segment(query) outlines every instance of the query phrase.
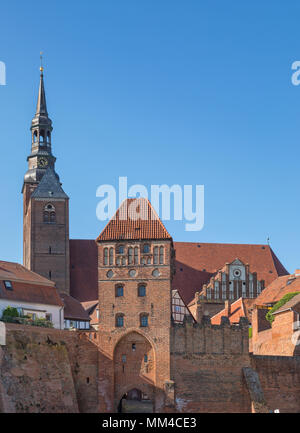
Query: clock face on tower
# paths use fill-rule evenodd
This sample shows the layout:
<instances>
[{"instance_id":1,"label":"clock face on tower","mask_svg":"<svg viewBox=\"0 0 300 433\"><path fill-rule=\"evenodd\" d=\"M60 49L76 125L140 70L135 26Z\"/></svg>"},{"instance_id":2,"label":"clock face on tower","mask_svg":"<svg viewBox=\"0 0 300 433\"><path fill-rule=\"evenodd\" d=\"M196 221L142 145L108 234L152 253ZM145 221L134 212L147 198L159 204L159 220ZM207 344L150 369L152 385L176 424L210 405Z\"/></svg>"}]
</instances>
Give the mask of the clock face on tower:
<instances>
[{"instance_id":1,"label":"clock face on tower","mask_svg":"<svg viewBox=\"0 0 300 433\"><path fill-rule=\"evenodd\" d=\"M39 158L38 161L38 167L43 168L47 167L48 165L48 160L46 158L42 157L43 158Z\"/></svg>"}]
</instances>

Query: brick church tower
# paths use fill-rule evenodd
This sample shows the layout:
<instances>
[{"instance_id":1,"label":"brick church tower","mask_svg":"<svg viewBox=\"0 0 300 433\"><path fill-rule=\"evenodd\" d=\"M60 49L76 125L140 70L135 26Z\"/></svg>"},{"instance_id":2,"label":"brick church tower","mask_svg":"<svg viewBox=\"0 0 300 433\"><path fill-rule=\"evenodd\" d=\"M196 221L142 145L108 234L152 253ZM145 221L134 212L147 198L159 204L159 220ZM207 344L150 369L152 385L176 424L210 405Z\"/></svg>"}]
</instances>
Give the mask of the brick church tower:
<instances>
[{"instance_id":1,"label":"brick church tower","mask_svg":"<svg viewBox=\"0 0 300 433\"><path fill-rule=\"evenodd\" d=\"M173 264L174 252L172 239L152 207L149 201L143 198L124 200L114 218L113 217L97 239L98 249L98 269L100 314L99 323L99 346L102 353L99 362L99 373L103 391L99 397L101 412L121 411L121 405L141 405L140 410L163 411L168 404L168 397L173 386L170 377L170 346L171 310L171 283L174 269Z\"/></svg>"},{"instance_id":2,"label":"brick church tower","mask_svg":"<svg viewBox=\"0 0 300 433\"><path fill-rule=\"evenodd\" d=\"M41 67L39 91L36 112L31 125L31 135L32 139L31 152L27 159L28 163L28 169L24 177L23 190L23 262L25 267L45 277L55 281L60 292L69 294L70 286L69 263L69 199L63 190L58 176L55 171L55 158L52 153L51 143L52 121L48 116L43 75L43 68Z\"/></svg>"}]
</instances>

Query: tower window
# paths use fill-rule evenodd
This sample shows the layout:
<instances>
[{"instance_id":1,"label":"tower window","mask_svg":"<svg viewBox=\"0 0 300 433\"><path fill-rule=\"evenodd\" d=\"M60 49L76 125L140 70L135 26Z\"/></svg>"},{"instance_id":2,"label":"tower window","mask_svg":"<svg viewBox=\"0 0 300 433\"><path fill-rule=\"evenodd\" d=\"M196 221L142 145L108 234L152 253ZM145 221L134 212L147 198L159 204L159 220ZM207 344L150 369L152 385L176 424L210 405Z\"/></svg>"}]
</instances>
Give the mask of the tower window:
<instances>
[{"instance_id":1,"label":"tower window","mask_svg":"<svg viewBox=\"0 0 300 433\"><path fill-rule=\"evenodd\" d=\"M124 296L124 287L121 285L117 285L119 286L116 286L115 296L117 297L121 297Z\"/></svg>"},{"instance_id":2,"label":"tower window","mask_svg":"<svg viewBox=\"0 0 300 433\"><path fill-rule=\"evenodd\" d=\"M150 251L150 245L148 244L144 244L143 249L143 253L149 253Z\"/></svg>"},{"instance_id":3,"label":"tower window","mask_svg":"<svg viewBox=\"0 0 300 433\"><path fill-rule=\"evenodd\" d=\"M114 255L113 248L110 248L109 253L109 264L112 265L113 265L113 261Z\"/></svg>"},{"instance_id":4,"label":"tower window","mask_svg":"<svg viewBox=\"0 0 300 433\"><path fill-rule=\"evenodd\" d=\"M47 135L47 143L50 143L50 133L48 130Z\"/></svg>"},{"instance_id":5,"label":"tower window","mask_svg":"<svg viewBox=\"0 0 300 433\"><path fill-rule=\"evenodd\" d=\"M146 286L144 285L139 285L138 288L138 296L141 297L145 297L146 295Z\"/></svg>"},{"instance_id":6,"label":"tower window","mask_svg":"<svg viewBox=\"0 0 300 433\"><path fill-rule=\"evenodd\" d=\"M140 316L140 326L143 327L148 327L148 314L142 313Z\"/></svg>"},{"instance_id":7,"label":"tower window","mask_svg":"<svg viewBox=\"0 0 300 433\"><path fill-rule=\"evenodd\" d=\"M37 141L37 131L34 131L33 138L33 142L36 143Z\"/></svg>"},{"instance_id":8,"label":"tower window","mask_svg":"<svg viewBox=\"0 0 300 433\"><path fill-rule=\"evenodd\" d=\"M104 265L108 265L108 248L104 248L104 256L103 263Z\"/></svg>"},{"instance_id":9,"label":"tower window","mask_svg":"<svg viewBox=\"0 0 300 433\"><path fill-rule=\"evenodd\" d=\"M146 353L144 356L144 362L147 363L148 361L148 356Z\"/></svg>"},{"instance_id":10,"label":"tower window","mask_svg":"<svg viewBox=\"0 0 300 433\"><path fill-rule=\"evenodd\" d=\"M134 342L132 345L132 351L135 352L136 350L136 345Z\"/></svg>"},{"instance_id":11,"label":"tower window","mask_svg":"<svg viewBox=\"0 0 300 433\"><path fill-rule=\"evenodd\" d=\"M124 246L122 245L121 244L118 248L117 252L119 253L117 254L124 254Z\"/></svg>"},{"instance_id":12,"label":"tower window","mask_svg":"<svg viewBox=\"0 0 300 433\"><path fill-rule=\"evenodd\" d=\"M52 223L52 224L56 223L56 214L55 207L51 204L47 204L44 209L43 216L43 222L46 223Z\"/></svg>"},{"instance_id":13,"label":"tower window","mask_svg":"<svg viewBox=\"0 0 300 433\"><path fill-rule=\"evenodd\" d=\"M122 314L117 314L116 317L116 327L124 327L124 314L120 313Z\"/></svg>"},{"instance_id":14,"label":"tower window","mask_svg":"<svg viewBox=\"0 0 300 433\"><path fill-rule=\"evenodd\" d=\"M159 263L162 264L164 263L164 247L161 246L160 248L159 259Z\"/></svg>"},{"instance_id":15,"label":"tower window","mask_svg":"<svg viewBox=\"0 0 300 433\"><path fill-rule=\"evenodd\" d=\"M53 271L49 270L49 277L50 281L52 277L52 272Z\"/></svg>"},{"instance_id":16,"label":"tower window","mask_svg":"<svg viewBox=\"0 0 300 433\"><path fill-rule=\"evenodd\" d=\"M159 260L159 247L155 246L157 247L154 247L154 264L158 264Z\"/></svg>"},{"instance_id":17,"label":"tower window","mask_svg":"<svg viewBox=\"0 0 300 433\"><path fill-rule=\"evenodd\" d=\"M138 264L138 247L135 247L134 250L134 264Z\"/></svg>"},{"instance_id":18,"label":"tower window","mask_svg":"<svg viewBox=\"0 0 300 433\"><path fill-rule=\"evenodd\" d=\"M128 249L128 263L129 265L133 264L133 249L134 248L130 247Z\"/></svg>"},{"instance_id":19,"label":"tower window","mask_svg":"<svg viewBox=\"0 0 300 433\"><path fill-rule=\"evenodd\" d=\"M45 139L45 135L44 130L41 130L40 133L40 142L42 142L43 143Z\"/></svg>"}]
</instances>

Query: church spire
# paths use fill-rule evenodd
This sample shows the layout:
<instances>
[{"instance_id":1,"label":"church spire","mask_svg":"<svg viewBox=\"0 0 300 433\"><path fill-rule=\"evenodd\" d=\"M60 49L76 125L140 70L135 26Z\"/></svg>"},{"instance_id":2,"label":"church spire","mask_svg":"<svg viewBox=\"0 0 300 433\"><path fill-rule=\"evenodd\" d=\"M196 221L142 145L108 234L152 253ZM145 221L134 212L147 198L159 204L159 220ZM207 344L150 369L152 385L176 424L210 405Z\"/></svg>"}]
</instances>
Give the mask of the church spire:
<instances>
[{"instance_id":1,"label":"church spire","mask_svg":"<svg viewBox=\"0 0 300 433\"><path fill-rule=\"evenodd\" d=\"M31 153L27 158L29 167L25 175L24 182L27 183L38 183L42 178L49 166L54 170L55 157L52 154L51 136L52 130L52 122L48 115L46 101L46 96L44 82L44 69L41 63L40 70L40 78L36 112L31 123Z\"/></svg>"},{"instance_id":2,"label":"church spire","mask_svg":"<svg viewBox=\"0 0 300 433\"><path fill-rule=\"evenodd\" d=\"M36 112L36 116L41 115L48 116L47 108L46 103L46 98L44 85L43 72L43 68L41 65L40 70L40 81L38 97Z\"/></svg>"}]
</instances>

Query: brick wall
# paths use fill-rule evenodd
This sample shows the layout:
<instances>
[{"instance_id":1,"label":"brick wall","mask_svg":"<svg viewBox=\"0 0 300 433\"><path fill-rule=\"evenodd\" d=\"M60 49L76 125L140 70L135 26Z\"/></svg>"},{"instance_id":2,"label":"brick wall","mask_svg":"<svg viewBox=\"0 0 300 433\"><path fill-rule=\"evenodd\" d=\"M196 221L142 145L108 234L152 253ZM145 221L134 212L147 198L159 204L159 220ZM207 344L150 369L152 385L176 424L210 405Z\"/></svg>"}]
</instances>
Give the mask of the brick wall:
<instances>
[{"instance_id":1,"label":"brick wall","mask_svg":"<svg viewBox=\"0 0 300 433\"><path fill-rule=\"evenodd\" d=\"M171 376L175 383L175 410L179 412L251 412L251 402L249 392L246 386L242 369L250 365L250 360L248 350L248 326L212 325L210 323L194 324L190 322L183 325L175 324L172 329L171 338Z\"/></svg>"},{"instance_id":2,"label":"brick wall","mask_svg":"<svg viewBox=\"0 0 300 433\"><path fill-rule=\"evenodd\" d=\"M9 324L6 324L7 333L5 346L0 346L0 410L4 412L38 412L57 413L92 412L97 411L98 384L97 379L98 374L97 367L97 347L82 333Z\"/></svg>"},{"instance_id":3,"label":"brick wall","mask_svg":"<svg viewBox=\"0 0 300 433\"><path fill-rule=\"evenodd\" d=\"M300 413L300 357L298 356L291 357L285 356L259 356L253 355L251 358L252 367L258 372L264 395L265 400L270 410L278 409L282 412L293 413L293 412Z\"/></svg>"}]
</instances>

